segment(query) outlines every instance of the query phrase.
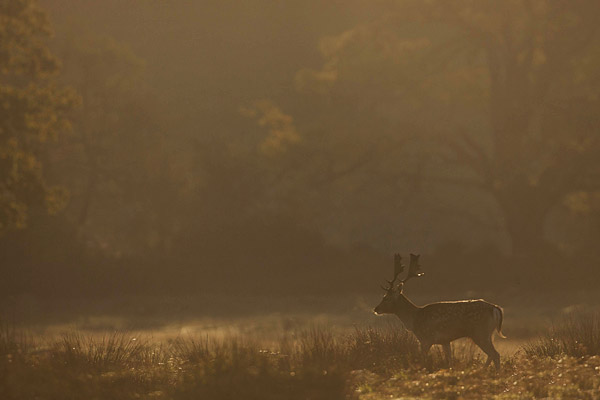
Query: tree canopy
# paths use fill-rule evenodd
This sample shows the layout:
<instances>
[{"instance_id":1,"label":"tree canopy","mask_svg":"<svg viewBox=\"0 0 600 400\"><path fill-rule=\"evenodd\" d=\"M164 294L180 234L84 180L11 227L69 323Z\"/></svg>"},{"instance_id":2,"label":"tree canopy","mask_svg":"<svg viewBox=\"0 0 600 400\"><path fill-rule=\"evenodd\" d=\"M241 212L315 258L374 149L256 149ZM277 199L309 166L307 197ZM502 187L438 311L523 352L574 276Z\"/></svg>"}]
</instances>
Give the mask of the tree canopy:
<instances>
[{"instance_id":1,"label":"tree canopy","mask_svg":"<svg viewBox=\"0 0 600 400\"><path fill-rule=\"evenodd\" d=\"M59 135L69 129L68 114L78 99L73 92L58 85L54 82L60 63L50 52L47 43L51 33L45 14L31 0L8 0L0 4L0 105L0 232L13 228L21 228L26 225L28 216L42 208L53 214L65 206L68 194L63 187L54 185L44 178L45 158L48 143L59 139Z\"/></svg>"},{"instance_id":2,"label":"tree canopy","mask_svg":"<svg viewBox=\"0 0 600 400\"><path fill-rule=\"evenodd\" d=\"M490 213L492 225L503 225L511 240L513 252L519 254L542 250L545 240L544 228L549 214L574 192L599 190L600 152L598 113L600 57L597 50L600 38L597 22L600 7L596 1L555 2L518 0L499 3L491 1L405 1L387 2L393 12L320 42L325 64L320 70L307 69L299 72L295 80L301 91L327 98L328 102L317 123L327 124L329 130L337 132L362 131L379 141L394 135L403 146L398 158L404 161L394 166L387 165L373 176L402 176L418 174L423 182L452 185L491 196L495 211ZM330 110L342 110L347 119L329 117ZM456 210L474 208L468 203L450 205ZM378 159L395 157L391 154L377 152Z\"/></svg>"},{"instance_id":3,"label":"tree canopy","mask_svg":"<svg viewBox=\"0 0 600 400\"><path fill-rule=\"evenodd\" d=\"M11 0L0 5L0 229L0 251L9 261L2 270L21 284L6 283L0 292L48 290L66 286L84 292L97 280L96 290L170 290L174 292L209 290L237 278L237 288L250 291L270 290L270 280L293 283L295 290L325 292L332 280L345 279L340 290L355 290L388 260L384 255L404 249L436 258L471 277L461 288L484 279L498 286L508 263L535 279L540 270L580 256L596 260L600 202L599 87L600 58L597 22L600 8L596 1L493 0L397 0L332 2L315 14L316 1L290 0L275 6L267 0L251 0L243 8L200 2L176 6L108 0L121 14L92 2L66 5L45 1L58 23L54 40L45 14L33 1ZM454 278L449 268L436 272L440 282ZM576 268L583 275L590 262Z\"/></svg>"}]
</instances>

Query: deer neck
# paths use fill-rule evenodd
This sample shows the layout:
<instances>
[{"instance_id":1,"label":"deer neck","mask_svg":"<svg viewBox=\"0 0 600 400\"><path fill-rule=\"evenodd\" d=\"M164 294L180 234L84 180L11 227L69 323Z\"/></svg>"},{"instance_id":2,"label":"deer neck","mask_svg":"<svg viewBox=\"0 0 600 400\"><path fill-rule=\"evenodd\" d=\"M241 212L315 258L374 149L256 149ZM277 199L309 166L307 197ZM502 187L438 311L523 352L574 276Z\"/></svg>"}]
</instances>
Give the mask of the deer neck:
<instances>
[{"instance_id":1,"label":"deer neck","mask_svg":"<svg viewBox=\"0 0 600 400\"><path fill-rule=\"evenodd\" d=\"M419 309L420 308L402 294L398 298L394 312L395 315L398 316L408 330L413 330L415 317Z\"/></svg>"}]
</instances>

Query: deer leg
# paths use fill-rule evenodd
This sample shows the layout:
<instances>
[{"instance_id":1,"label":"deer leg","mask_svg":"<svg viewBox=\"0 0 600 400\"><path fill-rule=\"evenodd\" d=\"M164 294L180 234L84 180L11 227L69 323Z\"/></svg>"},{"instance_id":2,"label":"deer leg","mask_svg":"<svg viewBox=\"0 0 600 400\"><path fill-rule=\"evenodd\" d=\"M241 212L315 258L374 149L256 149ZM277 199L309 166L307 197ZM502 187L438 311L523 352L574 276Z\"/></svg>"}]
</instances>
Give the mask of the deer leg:
<instances>
[{"instance_id":1,"label":"deer leg","mask_svg":"<svg viewBox=\"0 0 600 400\"><path fill-rule=\"evenodd\" d=\"M485 338L473 338L473 340L477 346L479 346L481 349L488 357L485 365L486 367L490 365L493 360L495 368L498 371L500 368L500 356L493 344L490 336Z\"/></svg>"},{"instance_id":2,"label":"deer leg","mask_svg":"<svg viewBox=\"0 0 600 400\"><path fill-rule=\"evenodd\" d=\"M427 356L432 345L431 343L423 343L422 341L421 346L421 351L423 355L423 356L427 357Z\"/></svg>"},{"instance_id":3,"label":"deer leg","mask_svg":"<svg viewBox=\"0 0 600 400\"><path fill-rule=\"evenodd\" d=\"M443 350L445 354L447 362L449 368L452 367L453 362L452 358L451 345L449 342L447 343L442 344Z\"/></svg>"},{"instance_id":4,"label":"deer leg","mask_svg":"<svg viewBox=\"0 0 600 400\"><path fill-rule=\"evenodd\" d=\"M421 350L422 356L424 361L427 366L427 369L430 370L432 369L433 365L432 361L429 356L429 351L433 344L425 342L421 342Z\"/></svg>"}]
</instances>

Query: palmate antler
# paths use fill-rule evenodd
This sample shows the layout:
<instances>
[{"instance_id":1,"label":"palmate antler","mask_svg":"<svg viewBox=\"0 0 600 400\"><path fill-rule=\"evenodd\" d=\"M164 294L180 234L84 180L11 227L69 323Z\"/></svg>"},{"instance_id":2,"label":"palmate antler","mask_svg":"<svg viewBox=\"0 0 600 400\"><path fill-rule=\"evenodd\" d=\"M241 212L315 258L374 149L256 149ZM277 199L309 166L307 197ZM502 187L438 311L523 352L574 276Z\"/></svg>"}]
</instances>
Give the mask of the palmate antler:
<instances>
[{"instance_id":1,"label":"palmate antler","mask_svg":"<svg viewBox=\"0 0 600 400\"><path fill-rule=\"evenodd\" d=\"M420 277L424 275L424 273L419 271L420 270L419 259L420 255L416 255L411 253L410 258L409 271L407 277L401 282L403 283L414 277Z\"/></svg>"},{"instance_id":2,"label":"palmate antler","mask_svg":"<svg viewBox=\"0 0 600 400\"><path fill-rule=\"evenodd\" d=\"M416 255L411 253L410 258L409 270L407 275L405 279L400 281L401 284L403 284L413 277L419 277L425 274L419 271L420 270L419 259L420 255ZM394 277L392 281L386 280L389 285L387 288L382 286L383 290L389 291L394 289L394 285L398 277L404 270L404 266L401 261L402 258L400 254L394 254Z\"/></svg>"}]
</instances>

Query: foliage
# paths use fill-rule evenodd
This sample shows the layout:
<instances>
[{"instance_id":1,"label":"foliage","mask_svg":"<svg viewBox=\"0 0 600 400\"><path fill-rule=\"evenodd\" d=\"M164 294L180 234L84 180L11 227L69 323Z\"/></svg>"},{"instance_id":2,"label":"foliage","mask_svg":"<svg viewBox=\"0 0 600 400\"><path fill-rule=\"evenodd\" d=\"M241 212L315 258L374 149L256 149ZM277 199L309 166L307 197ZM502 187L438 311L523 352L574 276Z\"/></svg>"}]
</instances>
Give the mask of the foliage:
<instances>
[{"instance_id":1,"label":"foliage","mask_svg":"<svg viewBox=\"0 0 600 400\"><path fill-rule=\"evenodd\" d=\"M73 192L67 215L91 247L110 247L114 253L134 253L153 247L162 247L170 238L170 227L163 214L172 212L172 204L182 182L176 175L178 161L171 152L176 144L167 141L158 106L160 102L148 83L145 62L125 44L77 25L70 25L61 29L54 45L64 65L60 75L61 81L77 90L82 99L82 105L73 115L73 128L76 133L59 149L61 157L54 165L52 173L66 182Z\"/></svg>"},{"instance_id":2,"label":"foliage","mask_svg":"<svg viewBox=\"0 0 600 400\"><path fill-rule=\"evenodd\" d=\"M359 25L341 34L323 39L320 45L324 60L322 70L306 69L299 72L296 81L307 97L323 97L323 102L312 102L311 113L301 108L298 115L309 115L308 126L314 126L316 117L333 138L342 135L335 144L365 136L367 129L372 140L387 146L368 153L377 146L365 144L359 157L370 157L366 171L373 182L387 181L399 186L396 194L413 176L424 195L423 202L433 196L435 207L447 209L446 215L457 215L495 229L504 228L512 243L513 252L521 256L543 251L547 237L545 227L550 213L560 207L564 198L573 192L597 190L600 145L598 139L598 66L600 61L595 50L600 40L595 21L600 13L597 1L579 1L566 4L549 1L508 1L498 5L493 1L400 1L388 3L388 12L380 18ZM341 111L346 118L334 117ZM303 119L297 123L303 129ZM368 119L369 127L362 126Z\"/></svg>"},{"instance_id":3,"label":"foliage","mask_svg":"<svg viewBox=\"0 0 600 400\"><path fill-rule=\"evenodd\" d=\"M0 230L21 225L41 208L66 211L57 218L36 217L37 224L1 239L3 294L68 296L76 294L193 293L200 291L315 293L369 291L366 281L390 267L385 255L399 248L426 251L432 273L424 285L451 292L509 290L520 285L539 288L540 270L545 271L544 289L560 280L559 268L571 267L569 285L595 287L589 253L596 252L597 226L584 235L580 226L597 222L597 126L598 71L597 2L507 1L498 6L492 1L403 1L353 2L340 6L354 17L333 19L322 25L298 24L275 58L266 57L268 47L224 48L205 33L211 30L226 43L234 43L250 27L191 23L197 6L166 7L203 34L177 30L149 45L164 27L151 26L148 37L140 37L144 27L104 15L83 28L58 24L58 37L50 43L61 62L48 52L49 33L47 20L33 1L5 1L0 48L6 43L0 94L9 108L2 116L0 140L0 172L7 183L0 187ZM322 21L337 5L300 15L309 2L295 0L294 6L257 11L257 18L286 11L288 20ZM71 8L47 3L59 21L97 8L94 2ZM133 3L121 6L142 21L159 6ZM82 106L70 111L73 99L60 85L72 85L81 97ZM507 257L512 242L519 252L536 254L535 260ZM584 249L588 252L567 263L561 254ZM316 47L310 60L296 53L299 45L305 50ZM270 74L283 76L278 84L257 78ZM99 30L118 25L111 39ZM545 238L561 244L560 251L544 242ZM70 124L73 135L59 135Z\"/></svg>"},{"instance_id":4,"label":"foliage","mask_svg":"<svg viewBox=\"0 0 600 400\"><path fill-rule=\"evenodd\" d=\"M53 80L58 70L59 62L49 51L47 41L51 32L45 15L33 0L8 0L0 4L0 22L2 26L0 37L0 104L0 200L0 232L13 228L22 228L26 226L28 216L43 206L52 214L64 208L69 194L64 187L54 186L45 179L44 170L47 166L47 150L49 142L58 140L60 134L69 129L68 113L76 103L77 99L73 92L56 84Z\"/></svg>"}]
</instances>

